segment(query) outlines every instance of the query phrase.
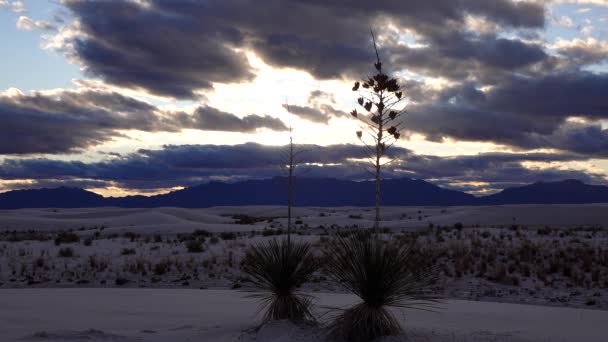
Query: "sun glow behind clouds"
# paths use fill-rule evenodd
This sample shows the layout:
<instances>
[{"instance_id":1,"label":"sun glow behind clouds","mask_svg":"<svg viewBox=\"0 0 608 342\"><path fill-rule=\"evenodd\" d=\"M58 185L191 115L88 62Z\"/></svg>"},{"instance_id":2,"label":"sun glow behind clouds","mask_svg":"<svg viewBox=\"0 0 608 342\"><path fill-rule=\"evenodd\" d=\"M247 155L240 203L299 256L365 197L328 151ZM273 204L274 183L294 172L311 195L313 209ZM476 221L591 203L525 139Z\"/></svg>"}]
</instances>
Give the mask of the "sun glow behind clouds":
<instances>
[{"instance_id":1,"label":"sun glow behind clouds","mask_svg":"<svg viewBox=\"0 0 608 342\"><path fill-rule=\"evenodd\" d=\"M108 186L110 187L94 188L86 188L86 190L96 193L105 197L122 197L136 195L142 195L151 196L169 193L170 192L184 189L184 187L176 187L163 189L145 190L140 189L132 190L114 186Z\"/></svg>"}]
</instances>

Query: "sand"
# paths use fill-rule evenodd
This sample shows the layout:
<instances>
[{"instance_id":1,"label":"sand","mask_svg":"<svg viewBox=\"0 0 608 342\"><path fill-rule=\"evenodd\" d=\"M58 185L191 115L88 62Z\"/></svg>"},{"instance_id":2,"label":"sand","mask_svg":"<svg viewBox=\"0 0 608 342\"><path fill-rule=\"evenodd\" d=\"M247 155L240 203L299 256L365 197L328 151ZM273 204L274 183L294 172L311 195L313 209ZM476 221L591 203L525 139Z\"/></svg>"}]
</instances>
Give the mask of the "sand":
<instances>
[{"instance_id":1,"label":"sand","mask_svg":"<svg viewBox=\"0 0 608 342\"><path fill-rule=\"evenodd\" d=\"M25 290L1 290L0 295L0 336L2 341L225 341L252 340L257 337L257 341L313 341L319 338L320 328L298 328L284 322L273 324L261 330L257 335L245 332L257 324L255 299L247 298L248 293L226 290L95 289L29 289ZM562 341L596 342L606 341L608 334L608 312L579 309L553 308L523 305L448 300L437 313L406 310L398 312L411 340L418 341ZM353 302L354 298L349 295L315 293L317 302L325 305L342 306Z\"/></svg>"}]
</instances>

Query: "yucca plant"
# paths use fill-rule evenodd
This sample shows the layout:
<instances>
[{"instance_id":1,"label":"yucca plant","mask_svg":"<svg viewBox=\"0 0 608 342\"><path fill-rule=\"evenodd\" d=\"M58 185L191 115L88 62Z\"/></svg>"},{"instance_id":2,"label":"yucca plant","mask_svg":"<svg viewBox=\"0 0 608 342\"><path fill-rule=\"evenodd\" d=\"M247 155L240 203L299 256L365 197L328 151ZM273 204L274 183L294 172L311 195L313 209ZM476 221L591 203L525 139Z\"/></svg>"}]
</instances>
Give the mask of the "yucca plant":
<instances>
[{"instance_id":1,"label":"yucca plant","mask_svg":"<svg viewBox=\"0 0 608 342\"><path fill-rule=\"evenodd\" d=\"M352 91L358 92L357 105L362 112L355 110L351 111L352 116L360 121L362 129L355 133L359 139L365 146L366 155L370 168L366 168L368 172L374 176L375 182L375 208L374 229L377 233L380 227L381 173L382 168L395 160L383 161L388 151L399 139L403 130L401 116L406 112L402 104L406 98L401 87L396 79L384 73L373 32L371 33L376 59L374 66L376 74L368 78L355 82Z\"/></svg>"},{"instance_id":2,"label":"yucca plant","mask_svg":"<svg viewBox=\"0 0 608 342\"><path fill-rule=\"evenodd\" d=\"M400 245L384 241L372 233L363 231L347 237L335 237L324 250L325 262L325 269L329 277L360 298L361 302L347 309L336 309L338 313L329 326L329 336L336 340L360 342L372 341L383 336L397 335L403 332L402 327L389 308L431 309L441 298L432 291L439 281L438 272L428 259L416 251L413 244Z\"/></svg>"},{"instance_id":3,"label":"yucca plant","mask_svg":"<svg viewBox=\"0 0 608 342\"><path fill-rule=\"evenodd\" d=\"M311 278L312 274L320 268L317 258L312 254L310 244L303 242L273 239L252 246L247 251L241 265L242 271L250 277L254 285L263 292L252 296L261 298L260 311L265 311L263 318L263 323L273 320L289 320L293 322L314 321L314 317L311 310L311 297L297 291L301 286Z\"/></svg>"}]
</instances>

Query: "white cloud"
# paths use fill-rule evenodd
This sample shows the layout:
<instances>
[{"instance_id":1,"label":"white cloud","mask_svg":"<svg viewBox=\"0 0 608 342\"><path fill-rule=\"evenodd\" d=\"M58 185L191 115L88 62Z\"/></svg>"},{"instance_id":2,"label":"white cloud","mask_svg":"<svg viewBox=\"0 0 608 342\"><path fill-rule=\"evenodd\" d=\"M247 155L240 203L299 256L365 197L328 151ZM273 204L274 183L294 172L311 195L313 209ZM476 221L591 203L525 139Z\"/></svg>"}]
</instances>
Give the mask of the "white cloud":
<instances>
[{"instance_id":1,"label":"white cloud","mask_svg":"<svg viewBox=\"0 0 608 342\"><path fill-rule=\"evenodd\" d=\"M570 28L574 26L574 22L573 21L570 17L566 16L560 16L562 17L553 18L553 21L558 25L565 27Z\"/></svg>"},{"instance_id":2,"label":"white cloud","mask_svg":"<svg viewBox=\"0 0 608 342\"><path fill-rule=\"evenodd\" d=\"M581 29L581 33L586 36L591 36L593 33L594 27L590 25L589 26L585 26Z\"/></svg>"},{"instance_id":3,"label":"white cloud","mask_svg":"<svg viewBox=\"0 0 608 342\"><path fill-rule=\"evenodd\" d=\"M9 2L6 0L0 0L0 7L7 6L9 5Z\"/></svg>"},{"instance_id":4,"label":"white cloud","mask_svg":"<svg viewBox=\"0 0 608 342\"><path fill-rule=\"evenodd\" d=\"M22 13L26 12L25 4L21 1L14 1L11 3L12 7L12 11L16 13Z\"/></svg>"},{"instance_id":5,"label":"white cloud","mask_svg":"<svg viewBox=\"0 0 608 342\"><path fill-rule=\"evenodd\" d=\"M551 48L558 49L579 48L583 48L594 51L602 50L602 53L608 53L608 41L604 41L593 38L589 38L585 39L576 38L571 40L558 39L556 43L550 46Z\"/></svg>"},{"instance_id":6,"label":"white cloud","mask_svg":"<svg viewBox=\"0 0 608 342\"><path fill-rule=\"evenodd\" d=\"M54 25L48 22L44 21L36 21L32 19L25 16L20 16L17 21L16 25L18 29L29 31L36 29L45 30L51 30L55 29Z\"/></svg>"},{"instance_id":7,"label":"white cloud","mask_svg":"<svg viewBox=\"0 0 608 342\"><path fill-rule=\"evenodd\" d=\"M589 5L608 6L608 0L551 0L547 1L542 2L560 3L579 4L583 5L584 4Z\"/></svg>"},{"instance_id":8,"label":"white cloud","mask_svg":"<svg viewBox=\"0 0 608 342\"><path fill-rule=\"evenodd\" d=\"M528 0L528 1L542 4L546 4L550 5L555 4L567 4L588 5L603 6L608 7L608 0ZM517 1L526 1L524 0L514 0Z\"/></svg>"},{"instance_id":9,"label":"white cloud","mask_svg":"<svg viewBox=\"0 0 608 342\"><path fill-rule=\"evenodd\" d=\"M0 96L6 96L10 97L21 96L25 94L19 89L14 87L11 87L2 92L0 92Z\"/></svg>"},{"instance_id":10,"label":"white cloud","mask_svg":"<svg viewBox=\"0 0 608 342\"><path fill-rule=\"evenodd\" d=\"M470 31L477 32L485 34L498 32L501 29L499 24L496 23L479 16L467 15L465 21L467 27Z\"/></svg>"}]
</instances>

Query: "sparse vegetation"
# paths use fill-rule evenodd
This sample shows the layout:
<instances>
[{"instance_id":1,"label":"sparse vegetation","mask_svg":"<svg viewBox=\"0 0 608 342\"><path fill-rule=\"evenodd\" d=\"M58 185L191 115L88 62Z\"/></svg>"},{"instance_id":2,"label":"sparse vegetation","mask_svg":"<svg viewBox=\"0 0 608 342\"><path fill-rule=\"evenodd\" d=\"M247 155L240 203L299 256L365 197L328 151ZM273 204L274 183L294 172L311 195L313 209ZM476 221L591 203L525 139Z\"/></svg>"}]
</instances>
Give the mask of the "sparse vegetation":
<instances>
[{"instance_id":1,"label":"sparse vegetation","mask_svg":"<svg viewBox=\"0 0 608 342\"><path fill-rule=\"evenodd\" d=\"M63 233L59 233L55 239L55 245L74 243L79 242L80 238L77 234L69 232L61 232Z\"/></svg>"},{"instance_id":2,"label":"sparse vegetation","mask_svg":"<svg viewBox=\"0 0 608 342\"><path fill-rule=\"evenodd\" d=\"M513 230L510 223L502 226L482 226L467 224L466 229L459 230L453 223L447 225L437 224L417 232L402 232L398 228L378 236L388 243L407 245L415 243L416 249L425 252L432 249L435 264L445 285L446 295L451 298L515 302L588 308L587 302L591 299L596 303L588 307L595 309L608 309L608 249L604 242L608 241L608 230L595 226L569 227L534 226L530 228L520 224ZM79 285L87 284L116 286L115 279L119 277L129 279L134 286L161 287L186 286L192 288L208 287L231 288L236 282L249 289L253 284L239 279L245 276L239 266L248 247L252 244L278 238L275 234L285 233L284 227L236 233L238 238L234 240L222 240L219 232L210 238L205 231L175 234L157 234L160 241L153 235L143 235L134 240L120 232L92 237L92 247L84 247L88 238L80 238L81 243L53 245L58 232L0 232L0 282L2 287L39 286L51 286L57 283ZM357 226L342 226L327 222L323 225L299 228L297 233L311 243L311 252L317 253L331 244L335 236L348 237L359 231ZM337 289L338 284L328 276L316 272L306 284L307 291L325 291ZM330 216L340 220L352 214L372 215L373 211L337 210ZM187 241L201 240L202 252L188 253ZM308 216L300 216L304 221L317 219L320 212L332 213L331 209L319 209ZM124 249L135 250L135 255L131 251L120 257ZM59 251L65 248L72 248L71 252Z\"/></svg>"},{"instance_id":3,"label":"sparse vegetation","mask_svg":"<svg viewBox=\"0 0 608 342\"><path fill-rule=\"evenodd\" d=\"M241 214L237 214L239 215L233 215L232 218L236 221L233 223L237 224L246 225L251 225L255 224L259 222L269 222L276 218L272 217L258 217Z\"/></svg>"}]
</instances>

